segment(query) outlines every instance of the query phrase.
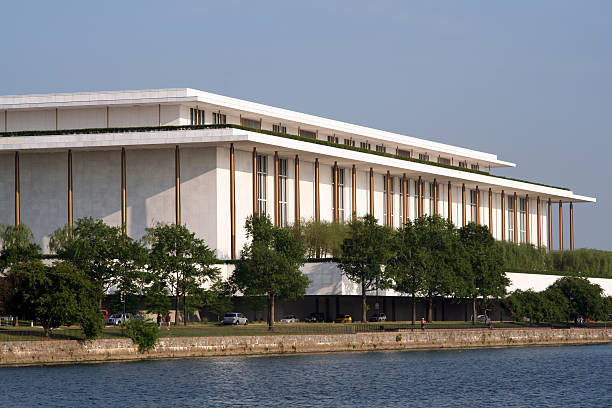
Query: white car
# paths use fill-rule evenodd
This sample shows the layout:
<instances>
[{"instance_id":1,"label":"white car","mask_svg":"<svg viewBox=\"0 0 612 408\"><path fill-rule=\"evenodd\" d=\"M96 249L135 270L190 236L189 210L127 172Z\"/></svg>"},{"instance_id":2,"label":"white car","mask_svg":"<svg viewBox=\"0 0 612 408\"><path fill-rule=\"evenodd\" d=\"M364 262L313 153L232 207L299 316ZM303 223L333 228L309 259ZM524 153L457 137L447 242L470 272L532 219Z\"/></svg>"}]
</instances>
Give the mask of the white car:
<instances>
[{"instance_id":1,"label":"white car","mask_svg":"<svg viewBox=\"0 0 612 408\"><path fill-rule=\"evenodd\" d=\"M279 321L282 323L294 323L299 322L299 320L294 314L290 314L285 316Z\"/></svg>"},{"instance_id":2,"label":"white car","mask_svg":"<svg viewBox=\"0 0 612 408\"><path fill-rule=\"evenodd\" d=\"M107 325L120 325L124 324L128 321L133 317L131 313L127 313L123 314L121 313L117 313L119 314L114 314L109 317L106 322Z\"/></svg>"},{"instance_id":3,"label":"white car","mask_svg":"<svg viewBox=\"0 0 612 408\"><path fill-rule=\"evenodd\" d=\"M248 324L248 320L242 313L232 312L230 313L226 313L223 318L223 324L228 325L226 324L239 325L246 325Z\"/></svg>"}]
</instances>

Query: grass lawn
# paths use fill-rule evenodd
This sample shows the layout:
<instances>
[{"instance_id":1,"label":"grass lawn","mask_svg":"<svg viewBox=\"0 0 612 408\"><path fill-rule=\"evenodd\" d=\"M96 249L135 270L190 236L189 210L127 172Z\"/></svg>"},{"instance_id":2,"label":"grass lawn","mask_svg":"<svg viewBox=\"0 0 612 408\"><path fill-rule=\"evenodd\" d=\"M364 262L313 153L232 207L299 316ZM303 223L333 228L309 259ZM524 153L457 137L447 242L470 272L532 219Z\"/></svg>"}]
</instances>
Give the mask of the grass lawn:
<instances>
[{"instance_id":1,"label":"grass lawn","mask_svg":"<svg viewBox=\"0 0 612 408\"><path fill-rule=\"evenodd\" d=\"M269 331L265 322L250 323L246 326L225 326L214 323L191 323L186 326L180 324L176 326L172 325L168 331L164 326L160 331L160 337L242 336L291 334L347 334L359 332L368 332L420 329L420 323L416 322L414 326L409 322L352 323L346 324L324 323L276 323L274 332ZM0 341L83 339L83 332L78 326L62 327L53 330L50 339L44 338L42 327L23 327L1 326L0 331ZM474 327L470 322L460 321L428 322L425 329L461 329L484 328L488 326L484 323L478 321ZM551 327L549 324L534 325L524 322L493 322L494 328ZM125 337L124 330L119 327L106 326L99 338L106 339L121 338ZM604 322L588 323L583 327L607 327L610 323ZM551 326L559 328L567 327L566 323L556 323Z\"/></svg>"}]
</instances>

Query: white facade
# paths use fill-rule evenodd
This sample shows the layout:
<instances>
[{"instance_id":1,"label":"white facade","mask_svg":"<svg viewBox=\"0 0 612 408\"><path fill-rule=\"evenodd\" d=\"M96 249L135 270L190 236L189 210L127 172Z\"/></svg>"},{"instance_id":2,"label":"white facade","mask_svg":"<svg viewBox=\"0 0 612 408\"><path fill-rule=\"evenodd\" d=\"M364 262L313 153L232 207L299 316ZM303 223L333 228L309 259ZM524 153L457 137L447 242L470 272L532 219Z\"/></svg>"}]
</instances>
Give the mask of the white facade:
<instances>
[{"instance_id":1,"label":"white facade","mask_svg":"<svg viewBox=\"0 0 612 408\"><path fill-rule=\"evenodd\" d=\"M437 182L437 213L445 218L451 213L453 222L460 227L464 222L477 221L490 227L496 239L514 240L512 202L516 192L519 210L527 207L523 203L528 196L529 214L517 214L518 241L548 246L548 201L559 203L595 202L594 198L577 195L569 190L498 177L484 172L467 172L461 167L485 169L515 165L498 159L495 155L438 143L188 89L160 90L14 96L0 97L0 146L0 223L20 222L29 226L42 246L48 251L48 238L54 230L68 222L68 151L72 153L73 219L90 216L114 225L122 224L122 171L121 150L125 149L126 228L130 236L139 238L156 222L176 222L176 206L180 205L181 221L215 249L220 259L237 256L245 242L244 221L253 211L253 188L258 185L261 204L265 201L266 212L275 220L275 153L283 161L280 185L285 195L280 207L287 222L292 224L297 217L296 184L299 188L299 218L316 218L315 161L319 163L318 205L321 220L334 221L334 164L344 172L340 203L342 220L349 220L353 212L360 216L370 213L371 201L376 219L385 222L387 196L384 178L388 171L392 179L391 225L399 228L403 214L401 185L404 174L407 180L406 207L409 219L418 216L418 190L414 184L420 177L423 182L423 214L434 214L433 181ZM229 124L242 124L325 141L338 138L338 147L241 128L159 128L135 130L114 128L151 127L214 123L221 116ZM345 141L358 147L362 143L373 151L378 147L393 155L429 158L430 163L342 148ZM253 184L253 150L266 159L267 167ZM180 200L176 200L176 146L179 150ZM231 190L230 149L234 149L234 191ZM235 199L235 239L231 232L232 209L230 203L232 195ZM296 180L296 156L299 160L300 178ZM438 162L448 162L457 167L437 166ZM478 206L472 205L478 188ZM452 199L449 207L448 196L449 182ZM535 205L540 197L540 217ZM371 194L370 168L374 174ZM352 176L353 165L356 171L354 187ZM489 211L489 188L493 207ZM27 133L34 130L44 131L37 134ZM466 200L461 199L464 185ZM502 191L505 197L502 214ZM68 132L62 129L83 129Z\"/></svg>"}]
</instances>

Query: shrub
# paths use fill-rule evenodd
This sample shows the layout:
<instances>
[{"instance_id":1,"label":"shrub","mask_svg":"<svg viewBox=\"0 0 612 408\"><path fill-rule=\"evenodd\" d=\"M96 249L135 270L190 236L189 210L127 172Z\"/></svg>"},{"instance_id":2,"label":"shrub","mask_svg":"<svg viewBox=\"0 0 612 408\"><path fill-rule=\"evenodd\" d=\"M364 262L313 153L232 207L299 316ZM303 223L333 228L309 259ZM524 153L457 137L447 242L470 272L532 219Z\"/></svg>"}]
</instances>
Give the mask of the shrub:
<instances>
[{"instance_id":1,"label":"shrub","mask_svg":"<svg viewBox=\"0 0 612 408\"><path fill-rule=\"evenodd\" d=\"M127 337L128 336L138 347L139 352L142 353L154 349L157 343L159 336L159 330L157 325L151 321L147 321L139 319L131 319L125 324Z\"/></svg>"}]
</instances>

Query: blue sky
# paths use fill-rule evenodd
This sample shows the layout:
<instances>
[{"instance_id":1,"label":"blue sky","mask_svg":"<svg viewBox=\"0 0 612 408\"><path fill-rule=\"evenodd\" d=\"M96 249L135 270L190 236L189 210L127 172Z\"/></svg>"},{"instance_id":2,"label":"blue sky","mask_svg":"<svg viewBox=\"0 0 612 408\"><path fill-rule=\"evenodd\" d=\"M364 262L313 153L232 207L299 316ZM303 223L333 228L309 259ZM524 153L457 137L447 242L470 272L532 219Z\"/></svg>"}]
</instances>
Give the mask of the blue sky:
<instances>
[{"instance_id":1,"label":"blue sky","mask_svg":"<svg viewBox=\"0 0 612 408\"><path fill-rule=\"evenodd\" d=\"M575 246L612 250L610 204L612 193L609 166L612 140L612 2L524 1L502 2L478 1L300 1L149 1L59 2L6 2L2 8L0 67L0 94L11 94L178 87L189 87L489 152L519 166L495 173L570 188L576 193L598 197L597 205L575 205ZM554 208L555 248L558 243L556 227L558 210ZM569 246L568 225L564 233Z\"/></svg>"}]
</instances>

